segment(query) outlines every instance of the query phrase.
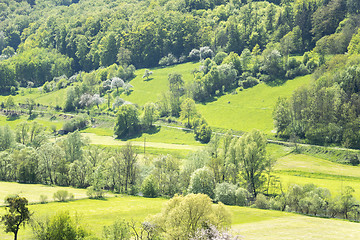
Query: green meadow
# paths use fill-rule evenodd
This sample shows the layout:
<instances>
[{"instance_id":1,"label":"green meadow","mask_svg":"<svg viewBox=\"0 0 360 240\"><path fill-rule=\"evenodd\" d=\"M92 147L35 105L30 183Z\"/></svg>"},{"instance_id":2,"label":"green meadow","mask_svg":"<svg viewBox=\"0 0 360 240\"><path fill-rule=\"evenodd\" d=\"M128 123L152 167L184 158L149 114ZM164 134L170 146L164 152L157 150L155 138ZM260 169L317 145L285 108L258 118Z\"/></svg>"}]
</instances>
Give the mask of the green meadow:
<instances>
[{"instance_id":1,"label":"green meadow","mask_svg":"<svg viewBox=\"0 0 360 240\"><path fill-rule=\"evenodd\" d=\"M18 124L22 122L26 121L30 123L33 121L36 121L41 124L45 126L49 129L52 125L56 126L57 129L61 129L63 125L64 122L60 120L55 120L53 121L48 118L42 117L36 118L33 120L29 120L27 115L23 115L18 118L14 119L10 119L3 115L0 115L0 126L3 126L8 125L13 129L15 129Z\"/></svg>"},{"instance_id":2,"label":"green meadow","mask_svg":"<svg viewBox=\"0 0 360 240\"><path fill-rule=\"evenodd\" d=\"M329 189L333 196L339 194L347 186L351 186L355 191L354 196L358 199L360 199L360 167L335 163L330 161L307 155L301 154L290 154L278 159L274 168L276 176L278 176L282 183L283 187L287 188L290 184L307 184L312 183L320 187L324 187Z\"/></svg>"},{"instance_id":3,"label":"green meadow","mask_svg":"<svg viewBox=\"0 0 360 240\"><path fill-rule=\"evenodd\" d=\"M142 77L145 71L144 69L140 69L136 71L136 77L129 83L134 86L133 91L130 95L121 94L121 97L128 101L141 105L143 105L148 102L156 102L159 98L160 94L168 90L168 75L172 73L177 73L182 74L184 81L187 82L193 78L191 71L196 68L198 69L201 63L194 63L190 62L182 64L171 66L165 68L161 67L150 69L153 73L149 78L149 81Z\"/></svg>"},{"instance_id":4,"label":"green meadow","mask_svg":"<svg viewBox=\"0 0 360 240\"><path fill-rule=\"evenodd\" d=\"M47 93L45 93L36 88L32 88L31 90L26 88L20 88L19 92L20 93L15 96L13 96L15 104L16 103L25 103L27 98L28 99L34 99L35 103L38 103L42 105L55 107L56 106L63 106L65 102L67 89L62 89ZM4 96L0 95L0 102L4 102L7 97L8 96Z\"/></svg>"},{"instance_id":5,"label":"green meadow","mask_svg":"<svg viewBox=\"0 0 360 240\"><path fill-rule=\"evenodd\" d=\"M157 126L150 132L146 132L128 139L112 141L114 133L113 131L108 131L101 129L100 135L97 128L88 128L82 131L81 131L84 135L88 136L96 142L103 141L100 139L103 139L105 145L107 144L112 145L116 142L123 142L127 141L138 142L150 142L163 143L184 145L205 146L199 142L195 140L193 132L165 126Z\"/></svg>"},{"instance_id":6,"label":"green meadow","mask_svg":"<svg viewBox=\"0 0 360 240\"><path fill-rule=\"evenodd\" d=\"M245 239L302 239L298 236L305 236L304 232L309 236L314 236L314 239L342 239L347 236L351 239L359 230L359 224L353 223L347 221L328 219L309 217L291 213L234 206L226 206L232 216L232 232L239 234ZM86 199L61 203L57 202L45 204L30 205L30 210L34 212L34 218L37 219L52 215L60 211L67 211L71 214L80 217L82 224L94 234L101 236L104 226L112 224L117 219L124 219L128 221L133 221L142 222L148 217L159 212L167 200L159 198L154 199L119 195L118 197L108 198L104 200L94 200ZM20 229L19 235L19 239L31 239L32 235L30 226ZM12 239L12 235L0 231L0 238L5 240ZM4 210L3 206L0 210L1 215ZM321 228L321 234L316 232Z\"/></svg>"},{"instance_id":7,"label":"green meadow","mask_svg":"<svg viewBox=\"0 0 360 240\"><path fill-rule=\"evenodd\" d=\"M253 129L258 129L265 132L266 134L270 134L274 128L272 114L275 105L279 97L288 97L300 86L307 84L311 81L311 74L303 77L298 77L292 80L286 81L283 85L277 86L270 86L264 83L258 85L254 87L240 91L236 94L227 94L219 97L214 101L203 104L197 104L197 110L201 113L211 126L219 128L230 129L244 131L249 131Z\"/></svg>"},{"instance_id":8,"label":"green meadow","mask_svg":"<svg viewBox=\"0 0 360 240\"><path fill-rule=\"evenodd\" d=\"M69 187L65 187L53 186L37 184L23 184L11 182L0 182L0 206L4 205L4 201L5 197L9 195L13 195L18 194L16 195L22 196L28 199L29 203L40 203L40 195L44 195L47 196L47 201L54 201L53 196L54 193L60 190L65 190L70 193L74 194L74 199L82 199L88 197L85 189L80 189Z\"/></svg>"}]
</instances>

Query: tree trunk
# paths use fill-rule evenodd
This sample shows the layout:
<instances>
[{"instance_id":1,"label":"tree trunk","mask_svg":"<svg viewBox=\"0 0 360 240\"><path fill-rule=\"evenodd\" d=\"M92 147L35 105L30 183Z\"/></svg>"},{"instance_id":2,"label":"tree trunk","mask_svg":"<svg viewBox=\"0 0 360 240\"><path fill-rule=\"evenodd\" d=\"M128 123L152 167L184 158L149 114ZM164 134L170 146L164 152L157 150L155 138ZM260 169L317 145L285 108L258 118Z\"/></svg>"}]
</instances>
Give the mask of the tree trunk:
<instances>
[{"instance_id":1,"label":"tree trunk","mask_svg":"<svg viewBox=\"0 0 360 240\"><path fill-rule=\"evenodd\" d=\"M17 236L18 232L19 229L17 228L14 233L14 240L17 240Z\"/></svg>"}]
</instances>

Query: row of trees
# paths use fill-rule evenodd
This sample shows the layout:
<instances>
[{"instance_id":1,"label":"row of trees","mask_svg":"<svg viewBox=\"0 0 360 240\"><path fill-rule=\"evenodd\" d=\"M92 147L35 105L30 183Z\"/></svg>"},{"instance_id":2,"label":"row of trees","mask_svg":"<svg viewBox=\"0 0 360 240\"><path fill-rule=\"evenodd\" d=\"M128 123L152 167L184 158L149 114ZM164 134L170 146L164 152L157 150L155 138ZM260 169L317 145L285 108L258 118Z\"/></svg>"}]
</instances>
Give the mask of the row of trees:
<instances>
[{"instance_id":1,"label":"row of trees","mask_svg":"<svg viewBox=\"0 0 360 240\"><path fill-rule=\"evenodd\" d=\"M105 150L96 146L89 146L87 140L83 138L79 132L70 133L66 137L54 143L49 142L45 128L40 124L33 122L32 124L22 123L17 126L15 135L8 126L1 128L1 153L0 176L3 181L17 181L27 183L38 183L82 187L92 186L97 189L109 189L119 192L136 193L143 184L143 180L147 177L156 184L157 193L166 196L172 196L176 193L191 192L198 193L203 185L195 186L204 175L196 172L206 171L206 178L212 178L204 184L212 184L210 196L214 197L215 183L226 181L240 184L255 196L263 190L264 174L268 164L265 151L266 140L260 132L256 131L248 134L240 139L233 138L228 134L221 142L216 136L207 151L194 153L184 164L169 155L159 157L148 166L139 163L135 149L130 144L120 149L109 149ZM141 171L150 168L150 175L141 176ZM220 149L219 145L224 146L224 150Z\"/></svg>"}]
</instances>

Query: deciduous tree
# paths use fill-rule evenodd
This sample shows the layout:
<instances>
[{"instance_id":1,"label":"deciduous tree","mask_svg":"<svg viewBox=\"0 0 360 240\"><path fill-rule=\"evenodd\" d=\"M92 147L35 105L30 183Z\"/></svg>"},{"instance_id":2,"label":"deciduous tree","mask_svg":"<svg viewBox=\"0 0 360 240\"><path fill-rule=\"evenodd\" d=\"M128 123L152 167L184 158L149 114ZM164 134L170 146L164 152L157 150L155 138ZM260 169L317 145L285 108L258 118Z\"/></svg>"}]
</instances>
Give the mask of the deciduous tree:
<instances>
[{"instance_id":1,"label":"deciduous tree","mask_svg":"<svg viewBox=\"0 0 360 240\"><path fill-rule=\"evenodd\" d=\"M9 196L5 198L5 202L7 205L5 209L6 209L6 214L1 217L2 222L4 222L5 228L5 232L10 232L14 234L14 240L17 240L18 231L19 231L21 225L25 226L26 223L30 220L31 214L27 206L25 205L28 205L28 201L26 198L15 195L16 196Z\"/></svg>"}]
</instances>

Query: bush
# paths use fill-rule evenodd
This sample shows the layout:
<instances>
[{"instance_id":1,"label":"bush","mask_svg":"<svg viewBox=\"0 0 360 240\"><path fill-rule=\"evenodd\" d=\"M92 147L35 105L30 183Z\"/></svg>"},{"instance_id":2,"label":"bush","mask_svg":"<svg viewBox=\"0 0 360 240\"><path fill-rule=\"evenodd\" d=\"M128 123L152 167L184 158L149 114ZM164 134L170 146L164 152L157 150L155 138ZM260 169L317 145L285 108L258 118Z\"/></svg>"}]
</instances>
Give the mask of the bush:
<instances>
[{"instance_id":1,"label":"bush","mask_svg":"<svg viewBox=\"0 0 360 240\"><path fill-rule=\"evenodd\" d=\"M249 201L250 194L246 189L242 188L238 188L235 193L236 201L236 205L241 206L247 206Z\"/></svg>"},{"instance_id":2,"label":"bush","mask_svg":"<svg viewBox=\"0 0 360 240\"><path fill-rule=\"evenodd\" d=\"M56 201L64 202L69 200L73 200L74 199L74 195L65 190L58 190L58 191L54 193L53 197L55 201L58 200Z\"/></svg>"},{"instance_id":3,"label":"bush","mask_svg":"<svg viewBox=\"0 0 360 240\"><path fill-rule=\"evenodd\" d=\"M220 51L222 52L219 52L215 55L214 60L217 65L220 65L227 56L228 56L227 53Z\"/></svg>"},{"instance_id":4,"label":"bush","mask_svg":"<svg viewBox=\"0 0 360 240\"><path fill-rule=\"evenodd\" d=\"M103 189L97 189L93 186L91 186L87 188L87 194L89 198L96 199L102 198L104 197L104 193L105 193Z\"/></svg>"},{"instance_id":5,"label":"bush","mask_svg":"<svg viewBox=\"0 0 360 240\"><path fill-rule=\"evenodd\" d=\"M151 175L149 175L144 181L142 185L141 190L143 194L144 198L145 197L153 198L158 196L158 189L154 180L153 176Z\"/></svg>"},{"instance_id":6,"label":"bush","mask_svg":"<svg viewBox=\"0 0 360 240\"><path fill-rule=\"evenodd\" d=\"M40 195L40 203L43 204L47 203L47 200L48 196L46 195Z\"/></svg>"},{"instance_id":7,"label":"bush","mask_svg":"<svg viewBox=\"0 0 360 240\"><path fill-rule=\"evenodd\" d=\"M124 221L126 220L116 220L113 225L108 226L104 226L104 239L109 240L126 240L131 239L131 237L130 228L127 222Z\"/></svg>"},{"instance_id":8,"label":"bush","mask_svg":"<svg viewBox=\"0 0 360 240\"><path fill-rule=\"evenodd\" d=\"M178 60L173 54L169 53L168 55L161 58L159 62L159 65L163 66L164 65L168 66L178 63Z\"/></svg>"},{"instance_id":9,"label":"bush","mask_svg":"<svg viewBox=\"0 0 360 240\"><path fill-rule=\"evenodd\" d=\"M211 128L206 124L203 124L196 128L195 129L195 136L196 140L198 140L203 143L208 143L210 141L212 132Z\"/></svg>"},{"instance_id":10,"label":"bush","mask_svg":"<svg viewBox=\"0 0 360 240\"><path fill-rule=\"evenodd\" d=\"M189 193L193 193L195 194L202 193L208 195L210 198L214 199L215 179L212 172L211 172L208 168L204 167L199 169L192 173L188 190Z\"/></svg>"},{"instance_id":11,"label":"bush","mask_svg":"<svg viewBox=\"0 0 360 240\"><path fill-rule=\"evenodd\" d=\"M358 155L354 154L347 154L345 157L345 162L350 164L354 166L355 166L359 165L360 161L359 160Z\"/></svg>"},{"instance_id":12,"label":"bush","mask_svg":"<svg viewBox=\"0 0 360 240\"><path fill-rule=\"evenodd\" d=\"M55 240L68 239L77 240L84 239L89 235L83 227L79 225L78 221L72 219L68 212L60 212L55 215L49 219L47 219L44 221L32 221L32 227L35 239L39 240L50 239Z\"/></svg>"},{"instance_id":13,"label":"bush","mask_svg":"<svg viewBox=\"0 0 360 240\"><path fill-rule=\"evenodd\" d=\"M83 129L87 127L88 122L86 118L84 117L78 116L65 123L64 124L62 128L66 133L70 132L74 132L74 131Z\"/></svg>"},{"instance_id":14,"label":"bush","mask_svg":"<svg viewBox=\"0 0 360 240\"><path fill-rule=\"evenodd\" d=\"M250 88L257 85L258 83L259 85L259 80L254 77L250 76L245 79L247 80L245 80L241 82L240 82L242 87L245 89Z\"/></svg>"},{"instance_id":15,"label":"bush","mask_svg":"<svg viewBox=\"0 0 360 240\"><path fill-rule=\"evenodd\" d=\"M218 184L217 185L215 189L215 200L218 201L219 201L227 205L235 205L236 203L236 186L232 184L225 182Z\"/></svg>"},{"instance_id":16,"label":"bush","mask_svg":"<svg viewBox=\"0 0 360 240\"><path fill-rule=\"evenodd\" d=\"M195 61L199 60L200 56L200 51L197 49L192 49L188 56L190 60Z\"/></svg>"},{"instance_id":17,"label":"bush","mask_svg":"<svg viewBox=\"0 0 360 240\"><path fill-rule=\"evenodd\" d=\"M256 197L254 204L256 208L263 209L268 209L269 207L269 203L266 197L262 194L258 194Z\"/></svg>"}]
</instances>

